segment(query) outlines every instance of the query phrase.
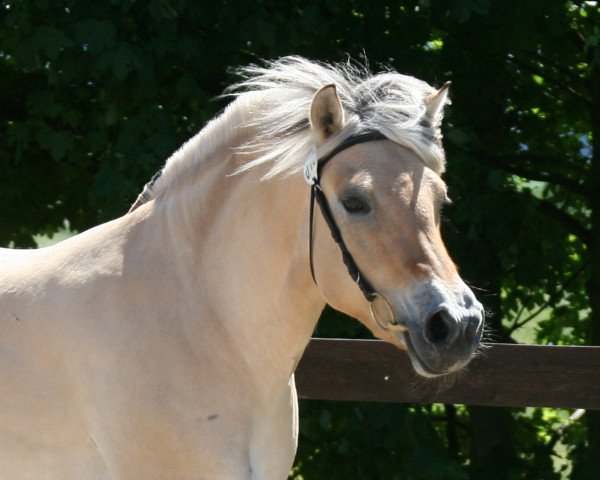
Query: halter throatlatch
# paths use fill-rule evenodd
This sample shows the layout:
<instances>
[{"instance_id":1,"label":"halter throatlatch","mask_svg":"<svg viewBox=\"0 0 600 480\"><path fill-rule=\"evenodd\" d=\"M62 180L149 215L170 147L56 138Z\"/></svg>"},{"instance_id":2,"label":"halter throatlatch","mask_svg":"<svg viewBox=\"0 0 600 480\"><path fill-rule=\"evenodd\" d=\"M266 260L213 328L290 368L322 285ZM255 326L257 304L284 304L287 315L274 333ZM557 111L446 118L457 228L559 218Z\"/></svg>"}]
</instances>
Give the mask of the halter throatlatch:
<instances>
[{"instance_id":1,"label":"halter throatlatch","mask_svg":"<svg viewBox=\"0 0 600 480\"><path fill-rule=\"evenodd\" d=\"M305 180L311 185L309 240L309 248L311 275L316 285L316 281L313 260L313 238L315 201L319 206L322 214L330 230L332 236L340 248L343 260L351 277L358 285L367 300L371 302L376 298L377 294L370 283L360 271L344 242L341 232L334 219L330 209L329 204L320 184L321 172L328 161L343 151L355 145L371 141L387 139L384 135L377 131L373 131L349 137L324 157L318 158L315 152L311 152L304 169Z\"/></svg>"}]
</instances>

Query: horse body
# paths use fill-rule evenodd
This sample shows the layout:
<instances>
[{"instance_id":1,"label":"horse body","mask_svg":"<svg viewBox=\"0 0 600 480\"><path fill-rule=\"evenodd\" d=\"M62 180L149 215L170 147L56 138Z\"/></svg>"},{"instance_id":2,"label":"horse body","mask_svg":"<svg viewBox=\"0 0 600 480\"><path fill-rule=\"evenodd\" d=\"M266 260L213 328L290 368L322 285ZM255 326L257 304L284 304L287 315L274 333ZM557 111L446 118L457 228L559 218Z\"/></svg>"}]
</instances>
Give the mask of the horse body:
<instances>
[{"instance_id":1,"label":"horse body","mask_svg":"<svg viewBox=\"0 0 600 480\"><path fill-rule=\"evenodd\" d=\"M0 450L12 453L0 458L0 472L12 472L4 478L76 478L81 464L89 458L93 472L105 459L107 472L118 478L190 478L199 471L203 478L284 478L289 470L295 448L295 394L291 375L324 304L310 282L307 252L296 245L305 240L308 210L294 212L287 203L307 188L299 178L261 184L259 171L228 177L235 169L235 157L204 172L202 190L193 180L159 209L153 201L125 216L48 248L29 252L1 251L1 290L2 343L0 369L4 395L0 396ZM207 205L200 216L197 211L174 210L183 198L188 205ZM56 461L53 466L39 460L40 451ZM218 178L218 188L211 188L210 177ZM26 464L35 465L39 470L27 473ZM304 282L298 280L297 269L304 270ZM64 471L70 456L74 466Z\"/></svg>"},{"instance_id":2,"label":"horse body","mask_svg":"<svg viewBox=\"0 0 600 480\"><path fill-rule=\"evenodd\" d=\"M446 195L442 180L412 150L388 139L350 147L324 170L323 189L330 199L346 197L348 191L371 200L373 214L359 217L343 211L342 201L332 203L332 210L362 272L366 273L396 316L405 318L399 331L371 316L370 305L349 276L322 216L314 218L314 259L309 258L309 199L302 175L260 181L271 174L272 164L257 161L263 153L250 145L266 131L252 120L275 109L273 96L258 92L242 94L228 109L170 159L157 186L125 216L47 248L34 251L0 250L0 478L15 479L69 478L142 479L286 479L297 447L298 421L293 373L326 301L363 322L375 335L410 351L417 370L428 376L455 371L467 362L480 340L481 308L457 274L441 242L436 220L439 199ZM332 135L344 131L343 113L330 89L315 94L310 112L312 131L304 142L327 148ZM400 220L416 222L418 235L394 227ZM378 171L371 166L381 158L393 158L393 164ZM375 263L367 258L384 259L394 245L397 260ZM379 196L377 185L389 196Z\"/></svg>"}]
</instances>

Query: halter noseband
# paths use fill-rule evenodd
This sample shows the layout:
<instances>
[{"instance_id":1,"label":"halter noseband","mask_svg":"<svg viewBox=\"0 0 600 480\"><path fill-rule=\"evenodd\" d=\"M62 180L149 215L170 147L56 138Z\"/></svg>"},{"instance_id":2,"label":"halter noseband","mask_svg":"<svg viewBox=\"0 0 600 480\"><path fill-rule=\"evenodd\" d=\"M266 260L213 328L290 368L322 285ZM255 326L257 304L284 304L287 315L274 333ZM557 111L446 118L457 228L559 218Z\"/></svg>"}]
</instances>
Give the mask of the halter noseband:
<instances>
[{"instance_id":1,"label":"halter noseband","mask_svg":"<svg viewBox=\"0 0 600 480\"><path fill-rule=\"evenodd\" d=\"M305 179L311 186L309 241L310 269L313 280L317 285L313 261L313 238L315 201L319 206L322 214L330 230L332 236L340 248L343 260L351 277L357 284L368 301L371 302L378 296L370 283L360 271L344 242L341 232L334 219L330 209L329 204L320 184L321 172L324 166L334 157L343 151L355 145L371 141L386 139L388 137L377 131L373 131L352 136L348 138L326 155L320 158L313 153L309 159L304 171Z\"/></svg>"}]
</instances>

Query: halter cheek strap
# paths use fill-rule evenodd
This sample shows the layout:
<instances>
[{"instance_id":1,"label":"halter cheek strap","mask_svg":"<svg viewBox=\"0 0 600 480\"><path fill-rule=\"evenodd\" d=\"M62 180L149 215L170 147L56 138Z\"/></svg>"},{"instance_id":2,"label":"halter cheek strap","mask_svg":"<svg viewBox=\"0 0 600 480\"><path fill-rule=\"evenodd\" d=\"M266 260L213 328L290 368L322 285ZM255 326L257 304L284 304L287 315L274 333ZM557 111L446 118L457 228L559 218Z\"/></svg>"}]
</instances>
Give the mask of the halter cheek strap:
<instances>
[{"instance_id":1,"label":"halter cheek strap","mask_svg":"<svg viewBox=\"0 0 600 480\"><path fill-rule=\"evenodd\" d=\"M314 152L309 157L304 170L305 179L311 186L309 238L309 249L311 273L313 280L317 285L314 268L313 257L313 242L315 202L317 203L334 239L341 251L343 260L351 277L357 284L368 301L372 302L377 295L371 284L360 271L348 249L343 239L341 232L334 219L329 204L320 184L321 172L323 168L330 160L343 151L355 145L366 142L387 139L384 135L377 131L351 136L322 158L318 158Z\"/></svg>"}]
</instances>

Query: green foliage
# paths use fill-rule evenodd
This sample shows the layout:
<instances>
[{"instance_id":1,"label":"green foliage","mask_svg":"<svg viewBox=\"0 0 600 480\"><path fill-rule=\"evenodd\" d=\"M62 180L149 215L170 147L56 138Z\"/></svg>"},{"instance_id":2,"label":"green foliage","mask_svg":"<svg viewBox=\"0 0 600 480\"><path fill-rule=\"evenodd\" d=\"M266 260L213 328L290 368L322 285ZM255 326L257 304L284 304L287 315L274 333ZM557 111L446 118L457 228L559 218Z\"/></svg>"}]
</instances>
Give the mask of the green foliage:
<instances>
[{"instance_id":1,"label":"green foliage","mask_svg":"<svg viewBox=\"0 0 600 480\"><path fill-rule=\"evenodd\" d=\"M322 478L335 479L370 479L377 478L395 480L418 478L423 479L467 479L467 475L445 444L444 438L431 422L431 410L423 407L408 407L389 404L375 404L344 403L333 409L329 402L304 402L301 411L301 422L302 440L299 447L298 461L292 475L294 479Z\"/></svg>"},{"instance_id":2,"label":"green foliage","mask_svg":"<svg viewBox=\"0 0 600 480\"><path fill-rule=\"evenodd\" d=\"M448 163L447 181L454 204L445 213L444 233L448 246L466 278L479 288L496 338L511 342L525 330L540 343L581 344L599 341L600 315L590 303L592 285L599 285L598 250L591 240L600 237L593 215L598 209L600 120L593 113L599 111L600 13L595 1L569 1L411 0L403 2L346 0L272 2L267 0L198 2L171 0L93 2L89 0L3 0L0 5L0 244L32 248L35 235L55 233L68 221L78 231L124 213L141 187L172 152L226 104L218 96L232 80L231 67L292 53L325 60L368 59L375 70L382 63L439 85L451 78L453 106L448 109L445 134ZM557 478L572 468L572 478L597 478L585 424L578 420L557 439L566 412L536 409L490 412L503 428L488 433L481 445L474 433L487 425L469 408L304 402L299 455L293 476L304 480L323 478ZM368 337L360 324L328 309L317 329L320 336Z\"/></svg>"}]
</instances>

